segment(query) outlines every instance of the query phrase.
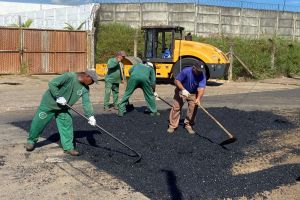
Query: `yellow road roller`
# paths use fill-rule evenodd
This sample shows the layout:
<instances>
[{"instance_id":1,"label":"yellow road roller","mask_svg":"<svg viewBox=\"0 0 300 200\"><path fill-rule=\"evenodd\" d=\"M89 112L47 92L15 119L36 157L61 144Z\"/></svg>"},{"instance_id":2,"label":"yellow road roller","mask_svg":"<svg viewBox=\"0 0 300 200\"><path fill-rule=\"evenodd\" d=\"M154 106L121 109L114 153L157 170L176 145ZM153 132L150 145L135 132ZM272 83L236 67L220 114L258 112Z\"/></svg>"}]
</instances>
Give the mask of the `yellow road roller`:
<instances>
[{"instance_id":1,"label":"yellow road roller","mask_svg":"<svg viewBox=\"0 0 300 200\"><path fill-rule=\"evenodd\" d=\"M156 77L159 79L172 79L184 68L192 65L197 62L201 64L203 71L206 75L206 79L213 78L221 78L225 76L229 67L229 60L223 52L214 46L200 42L192 41L191 35L186 36L183 40L183 34L184 28L179 26L145 26L141 28L144 32L145 39L144 54L142 59L137 57L127 57L122 61L124 65L124 72L127 77L129 76L128 71L132 65L144 61L151 62L154 64L156 72ZM101 76L105 76L107 71L107 64L96 64L96 72Z\"/></svg>"}]
</instances>

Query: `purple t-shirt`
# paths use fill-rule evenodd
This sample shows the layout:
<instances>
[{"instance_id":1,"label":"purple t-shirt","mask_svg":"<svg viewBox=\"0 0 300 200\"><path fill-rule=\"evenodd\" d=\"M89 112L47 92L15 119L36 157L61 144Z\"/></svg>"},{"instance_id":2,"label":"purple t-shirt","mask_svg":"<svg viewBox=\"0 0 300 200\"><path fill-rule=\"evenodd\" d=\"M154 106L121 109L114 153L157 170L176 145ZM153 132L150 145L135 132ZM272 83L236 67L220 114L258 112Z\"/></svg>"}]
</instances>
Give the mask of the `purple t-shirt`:
<instances>
[{"instance_id":1,"label":"purple t-shirt","mask_svg":"<svg viewBox=\"0 0 300 200\"><path fill-rule=\"evenodd\" d=\"M198 88L205 88L206 86L206 78L203 72L198 76L194 75L192 71L192 67L186 67L176 76L176 80L180 81L186 90L192 94L194 94L196 93Z\"/></svg>"}]
</instances>

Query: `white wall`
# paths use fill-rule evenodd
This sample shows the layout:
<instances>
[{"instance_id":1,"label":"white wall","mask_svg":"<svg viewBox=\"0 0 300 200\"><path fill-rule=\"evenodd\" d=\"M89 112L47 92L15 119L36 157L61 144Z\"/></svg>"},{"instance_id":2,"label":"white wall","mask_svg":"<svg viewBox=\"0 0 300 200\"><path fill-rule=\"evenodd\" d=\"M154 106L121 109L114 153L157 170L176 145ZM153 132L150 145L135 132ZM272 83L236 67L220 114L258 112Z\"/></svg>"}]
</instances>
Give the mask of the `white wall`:
<instances>
[{"instance_id":1,"label":"white wall","mask_svg":"<svg viewBox=\"0 0 300 200\"><path fill-rule=\"evenodd\" d=\"M34 4L31 11L28 11L16 13L11 13L3 15L0 15L0 26L7 26L18 23L19 17L20 15L22 23L28 19L32 19L34 21L30 28L38 28L59 29L63 29L65 26L65 22L69 23L75 27L78 27L82 22L86 21L82 29L83 30L91 30L92 22L91 15L93 4L89 4L77 6L63 6L43 5L42 10L38 9L37 4ZM23 8L29 9L28 4ZM49 8L51 7L55 7L50 9L43 9L45 8Z\"/></svg>"},{"instance_id":2,"label":"white wall","mask_svg":"<svg viewBox=\"0 0 300 200\"><path fill-rule=\"evenodd\" d=\"M0 2L0 15L16 13L22 12L33 11L37 11L43 9L61 8L67 6L62 5L58 5L40 4L22 3L4 2Z\"/></svg>"}]
</instances>

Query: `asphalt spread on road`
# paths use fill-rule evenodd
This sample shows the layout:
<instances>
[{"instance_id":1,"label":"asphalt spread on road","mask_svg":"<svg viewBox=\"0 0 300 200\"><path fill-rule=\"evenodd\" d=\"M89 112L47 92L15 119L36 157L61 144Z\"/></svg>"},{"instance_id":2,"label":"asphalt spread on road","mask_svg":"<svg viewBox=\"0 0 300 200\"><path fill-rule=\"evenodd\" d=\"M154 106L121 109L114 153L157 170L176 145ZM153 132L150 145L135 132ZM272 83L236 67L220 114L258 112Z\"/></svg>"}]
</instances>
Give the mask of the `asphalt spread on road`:
<instances>
[{"instance_id":1,"label":"asphalt spread on road","mask_svg":"<svg viewBox=\"0 0 300 200\"><path fill-rule=\"evenodd\" d=\"M113 114L101 114L96 116L98 124L125 142L137 151L143 154L141 162L134 164L134 153L122 146L107 135L88 125L86 121L74 114L74 124L76 148L83 154L79 157L66 159L80 159L89 161L100 170L104 170L127 183L135 190L152 199L214 199L231 198L244 196L250 197L257 193L271 190L283 185L294 184L300 173L300 164L286 164L276 165L276 158L273 162L274 167L245 174L233 175L232 170L233 164L253 155L263 155L276 151L278 147L273 139L284 132L299 126L300 116L296 119L288 119L269 111L246 111L221 107L207 108L218 119L237 137L238 141L223 148L217 144L227 137L203 112L199 111L195 128L197 135L189 135L182 127L182 123L175 133L170 135L166 133L168 121L169 110L161 110L161 116L155 117L144 114L144 107L140 107L120 118ZM41 148L51 142L59 142L59 137L54 120L47 127L42 136L48 139L44 142L40 142L37 146ZM30 125L30 121L11 123L28 131ZM260 143L261 138L267 139L267 143ZM245 151L250 148L255 149L250 152Z\"/></svg>"}]
</instances>

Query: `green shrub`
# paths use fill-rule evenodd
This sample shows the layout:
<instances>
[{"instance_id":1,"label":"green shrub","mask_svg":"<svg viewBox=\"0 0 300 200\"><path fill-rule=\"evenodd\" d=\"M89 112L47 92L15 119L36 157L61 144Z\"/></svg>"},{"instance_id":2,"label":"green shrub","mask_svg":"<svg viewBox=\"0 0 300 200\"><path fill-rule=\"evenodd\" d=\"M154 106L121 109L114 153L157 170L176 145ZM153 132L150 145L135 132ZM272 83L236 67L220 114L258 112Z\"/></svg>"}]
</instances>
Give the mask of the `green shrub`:
<instances>
[{"instance_id":1,"label":"green shrub","mask_svg":"<svg viewBox=\"0 0 300 200\"><path fill-rule=\"evenodd\" d=\"M28 75L28 63L24 61L21 62L20 74L23 75Z\"/></svg>"},{"instance_id":2,"label":"green shrub","mask_svg":"<svg viewBox=\"0 0 300 200\"><path fill-rule=\"evenodd\" d=\"M290 40L286 40L278 38L271 40L265 38L261 39L255 39L219 37L213 37L205 38L193 36L193 40L214 45L226 53L229 52L230 44L233 44L234 52L250 69L254 73L255 77L261 79L266 78L270 78L282 75L287 76L291 76L300 73L300 42L293 42ZM233 78L236 79L240 76L246 75L244 69L240 63L234 58L233 73ZM275 47L275 57L274 68L271 67L272 41L274 42Z\"/></svg>"},{"instance_id":3,"label":"green shrub","mask_svg":"<svg viewBox=\"0 0 300 200\"><path fill-rule=\"evenodd\" d=\"M113 57L116 53L117 51L124 50L129 56L133 56L134 40L135 35L137 30L138 36L138 53L142 53L143 51L143 40L142 35L140 30L138 30L134 29L129 26L123 24L113 23L111 24L103 24L98 27L98 29L96 37L96 63L106 63L109 58Z\"/></svg>"},{"instance_id":4,"label":"green shrub","mask_svg":"<svg viewBox=\"0 0 300 200\"><path fill-rule=\"evenodd\" d=\"M289 40L285 40L279 39L276 42L277 51L276 52L276 62L275 66L277 75L283 75L288 77L296 74L300 74L300 43L298 42L293 42Z\"/></svg>"}]
</instances>

